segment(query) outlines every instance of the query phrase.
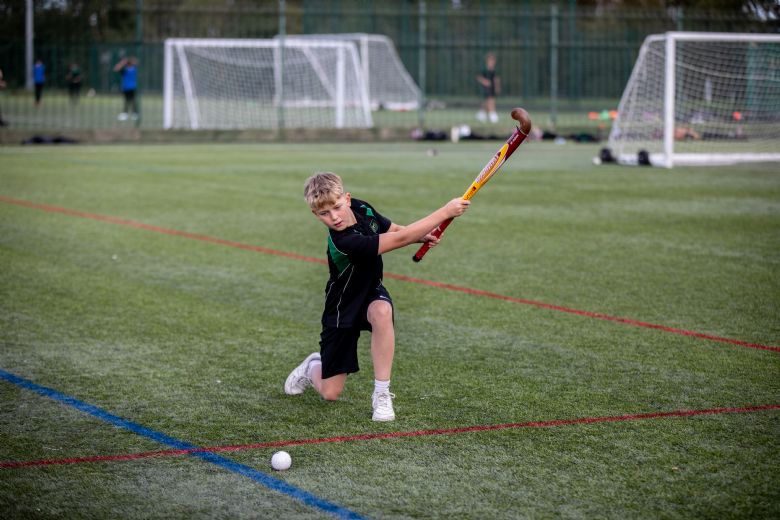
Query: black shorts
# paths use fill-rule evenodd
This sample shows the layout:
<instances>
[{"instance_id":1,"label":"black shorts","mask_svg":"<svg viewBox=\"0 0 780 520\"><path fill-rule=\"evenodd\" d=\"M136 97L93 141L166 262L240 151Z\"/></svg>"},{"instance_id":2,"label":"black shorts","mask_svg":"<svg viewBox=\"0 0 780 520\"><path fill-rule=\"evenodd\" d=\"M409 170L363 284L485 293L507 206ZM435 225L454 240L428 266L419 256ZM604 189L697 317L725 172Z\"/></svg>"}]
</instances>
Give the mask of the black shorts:
<instances>
[{"instance_id":1,"label":"black shorts","mask_svg":"<svg viewBox=\"0 0 780 520\"><path fill-rule=\"evenodd\" d=\"M393 303L391 298L384 286L379 285L371 296L366 302L364 307L361 311L361 319L349 328L323 327L321 334L320 347L322 366L322 379L328 378L336 375L353 373L359 371L357 349L358 341L361 331L371 331L371 326L367 319L367 309L372 302L380 299L389 302L392 308Z\"/></svg>"}]
</instances>

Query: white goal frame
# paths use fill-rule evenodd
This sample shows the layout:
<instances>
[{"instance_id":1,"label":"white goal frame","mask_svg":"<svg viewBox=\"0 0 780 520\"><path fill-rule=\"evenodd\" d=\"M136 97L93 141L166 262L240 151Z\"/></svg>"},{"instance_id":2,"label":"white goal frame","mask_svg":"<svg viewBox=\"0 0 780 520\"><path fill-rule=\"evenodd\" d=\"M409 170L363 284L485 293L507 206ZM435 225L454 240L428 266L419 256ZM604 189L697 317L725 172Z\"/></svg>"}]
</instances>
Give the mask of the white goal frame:
<instances>
[{"instance_id":1,"label":"white goal frame","mask_svg":"<svg viewBox=\"0 0 780 520\"><path fill-rule=\"evenodd\" d=\"M321 34L286 35L284 40L298 39L312 41L341 41L352 42L357 45L364 77L367 84L367 89L373 110L386 109L393 111L407 111L416 110L421 106L422 92L404 65L399 56L392 40L387 36L380 34L358 33L325 33ZM376 54L370 51L371 45L383 45L387 52L388 67L381 69L375 66Z\"/></svg>"},{"instance_id":2,"label":"white goal frame","mask_svg":"<svg viewBox=\"0 0 780 520\"><path fill-rule=\"evenodd\" d=\"M333 108L332 120L327 126L335 128L345 128L345 113L348 103L360 110L360 128L371 128L373 124L367 86L360 64L360 59L356 46L348 41L312 41L273 39L172 38L168 38L164 44L163 125L165 129L180 128L199 129L214 128L202 122L196 83L184 51L185 47L238 48L272 49L274 58L273 74L275 87L273 105L280 110L287 108L323 107L323 103L309 100L293 100L285 97L284 86L285 72L284 49L300 49L332 98L324 106ZM176 71L180 74L189 124L181 126L174 121L175 92L174 77ZM322 48L335 50L338 57L335 71L324 70L308 50ZM346 100L347 72L356 74L358 100ZM354 69L348 70L348 63L355 64ZM233 128L246 128L244 125Z\"/></svg>"},{"instance_id":3,"label":"white goal frame","mask_svg":"<svg viewBox=\"0 0 780 520\"><path fill-rule=\"evenodd\" d=\"M624 152L625 137L620 134L625 130L621 125L626 119L635 115L629 113L635 92L633 88L644 72L642 69L650 44L664 43L664 75L662 107L662 135L663 145L661 151L649 152L648 157L652 165L670 168L676 165L700 165L729 164L754 161L780 161L780 138L778 141L776 151L737 153L722 152L680 153L675 150L675 136L677 119L675 112L677 88L677 43L682 42L733 42L780 43L780 35L744 33L668 32L664 34L647 36L641 48L637 60L618 107L618 116L614 122L609 139L610 150L615 151L615 159L622 164L637 164L637 151ZM780 72L769 70L775 76L769 81L778 83L771 93L780 98ZM780 106L777 114L780 118Z\"/></svg>"}]
</instances>

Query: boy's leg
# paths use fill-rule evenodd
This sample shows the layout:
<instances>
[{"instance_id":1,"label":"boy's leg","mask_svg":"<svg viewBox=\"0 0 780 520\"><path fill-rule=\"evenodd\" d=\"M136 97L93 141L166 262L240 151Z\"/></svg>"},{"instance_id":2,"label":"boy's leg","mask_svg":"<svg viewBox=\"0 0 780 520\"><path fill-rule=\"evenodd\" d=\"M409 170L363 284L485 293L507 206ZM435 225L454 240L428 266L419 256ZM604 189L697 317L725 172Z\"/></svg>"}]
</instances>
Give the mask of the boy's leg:
<instances>
[{"instance_id":1,"label":"boy's leg","mask_svg":"<svg viewBox=\"0 0 780 520\"><path fill-rule=\"evenodd\" d=\"M290 373L286 379L284 385L284 390L287 395L297 395L303 393L309 386L313 386L310 374L314 363L321 364L319 352L314 352L309 355L294 369Z\"/></svg>"},{"instance_id":2,"label":"boy's leg","mask_svg":"<svg viewBox=\"0 0 780 520\"><path fill-rule=\"evenodd\" d=\"M333 327L324 327L321 333L320 342L320 352L315 352L311 354L297 367L290 373L285 384L285 392L293 396L304 392L309 386L313 386L318 393L326 400L334 401L338 399L344 388L348 374L359 370L357 355L357 345L360 334L360 329L356 328L341 329Z\"/></svg>"},{"instance_id":3,"label":"boy's leg","mask_svg":"<svg viewBox=\"0 0 780 520\"><path fill-rule=\"evenodd\" d=\"M372 359L374 364L375 388L372 398L373 416L373 421L391 421L395 419L395 414L393 409L392 400L394 396L389 390L395 344L392 305L387 301L379 299L372 302L368 307L367 318L372 327L371 344Z\"/></svg>"},{"instance_id":4,"label":"boy's leg","mask_svg":"<svg viewBox=\"0 0 780 520\"><path fill-rule=\"evenodd\" d=\"M309 386L313 386L322 397L327 400L337 400L345 385L347 374L338 374L325 379L322 378L322 364L320 354L315 351L302 361L288 376L284 385L284 391L289 395L297 395L303 393Z\"/></svg>"},{"instance_id":5,"label":"boy's leg","mask_svg":"<svg viewBox=\"0 0 780 520\"><path fill-rule=\"evenodd\" d=\"M337 400L343 390L347 378L347 374L338 374L325 379L321 378L322 368L321 362L312 366L309 374L314 388L326 400L333 401Z\"/></svg>"},{"instance_id":6,"label":"boy's leg","mask_svg":"<svg viewBox=\"0 0 780 520\"><path fill-rule=\"evenodd\" d=\"M393 319L393 309L391 304L386 301L379 299L374 301L369 305L367 313L367 319L372 328L371 337L371 352L374 369L375 379L383 381L389 381L391 376L395 342Z\"/></svg>"}]
</instances>

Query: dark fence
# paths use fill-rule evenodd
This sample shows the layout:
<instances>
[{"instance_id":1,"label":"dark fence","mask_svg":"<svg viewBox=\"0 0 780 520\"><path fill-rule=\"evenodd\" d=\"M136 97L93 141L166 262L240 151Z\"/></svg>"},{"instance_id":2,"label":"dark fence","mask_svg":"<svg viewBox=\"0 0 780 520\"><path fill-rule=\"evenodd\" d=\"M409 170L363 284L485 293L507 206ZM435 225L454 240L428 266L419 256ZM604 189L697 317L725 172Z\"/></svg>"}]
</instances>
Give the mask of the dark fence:
<instances>
[{"instance_id":1,"label":"dark fence","mask_svg":"<svg viewBox=\"0 0 780 520\"><path fill-rule=\"evenodd\" d=\"M168 37L271 38L278 34L367 33L391 37L406 68L423 91L427 106L417 114L387 114L375 119L378 124L392 126L446 126L474 114L480 102L480 89L475 79L488 52L496 53L503 88L497 103L503 108L521 104L547 116L545 124L559 124L588 111L615 108L634 64L638 51L645 36L670 30L748 32L777 32L777 21L768 21L737 12L687 11L679 8L650 10L582 7L573 2L543 3L527 1L508 2L435 0L394 2L346 0L277 0L261 2L233 2L231 6L192 6L194 2L35 2L35 54L48 66L45 96L53 106L58 95L65 97L67 65L78 62L85 76L79 118L63 107L49 113L46 103L36 109L25 87L28 73L25 60L24 13L8 5L0 27L8 36L0 46L0 64L9 87L0 97L3 116L18 128L101 128L125 124L115 119L120 106L119 77L111 68L124 54L138 56L140 76L139 96L143 99L143 117L135 124L159 129L163 80L163 41ZM83 10L74 12L77 3Z\"/></svg>"}]
</instances>

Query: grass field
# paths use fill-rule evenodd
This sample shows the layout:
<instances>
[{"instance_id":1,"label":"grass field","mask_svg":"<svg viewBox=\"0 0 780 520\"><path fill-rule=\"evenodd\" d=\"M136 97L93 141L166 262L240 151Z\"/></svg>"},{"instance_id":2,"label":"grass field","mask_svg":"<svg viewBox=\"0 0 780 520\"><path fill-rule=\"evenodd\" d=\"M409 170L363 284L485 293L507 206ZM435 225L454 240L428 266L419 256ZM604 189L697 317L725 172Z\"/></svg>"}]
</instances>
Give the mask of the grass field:
<instances>
[{"instance_id":1,"label":"grass field","mask_svg":"<svg viewBox=\"0 0 780 520\"><path fill-rule=\"evenodd\" d=\"M312 392L290 398L281 389L288 372L317 346L326 275L325 228L310 215L302 199L302 182L316 169L340 172L354 196L367 199L396 223L410 223L463 191L497 148L496 141L438 145L435 157L424 144L329 144L0 147L0 512L6 518L326 518L332 515L377 518L772 518L780 517L780 181L776 164L663 170L591 165L598 146L533 142L524 144L420 265L411 263L412 247L385 255L386 285L396 301L397 349L393 380L397 421L382 424L370 421L372 376L367 337L361 338L361 371L350 377L342 401L326 404ZM268 462L278 448L291 452L293 468L274 473Z\"/></svg>"}]
</instances>

